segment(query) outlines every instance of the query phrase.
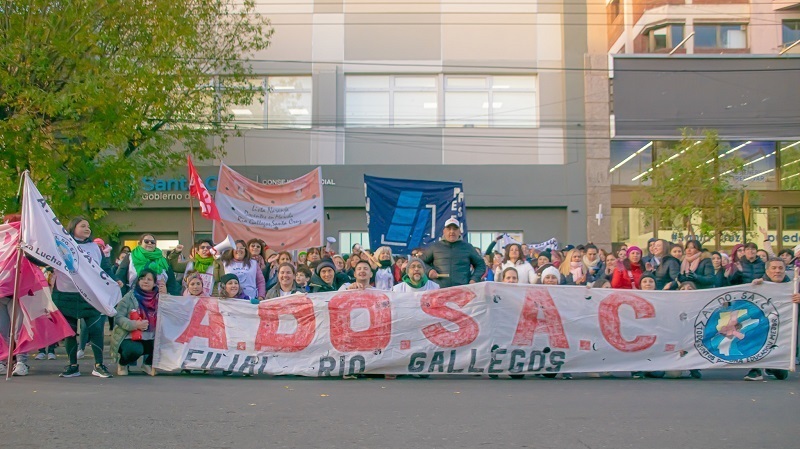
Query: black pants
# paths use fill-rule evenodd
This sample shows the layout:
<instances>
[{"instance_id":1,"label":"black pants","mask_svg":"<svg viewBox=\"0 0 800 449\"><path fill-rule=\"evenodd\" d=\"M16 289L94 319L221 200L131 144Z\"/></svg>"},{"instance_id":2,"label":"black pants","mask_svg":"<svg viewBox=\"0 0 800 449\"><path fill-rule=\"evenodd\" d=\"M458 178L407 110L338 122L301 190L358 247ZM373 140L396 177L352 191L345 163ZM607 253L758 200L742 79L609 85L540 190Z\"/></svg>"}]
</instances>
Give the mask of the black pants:
<instances>
[{"instance_id":1,"label":"black pants","mask_svg":"<svg viewBox=\"0 0 800 449\"><path fill-rule=\"evenodd\" d=\"M94 356L95 364L103 364L104 326L106 321L105 316L98 313L97 315L89 317L84 317L86 327L81 332L87 332L88 336L88 341L91 346ZM72 336L65 339L65 349L68 355L70 365L77 365L77 349L78 345L76 336ZM78 333L78 323L79 319L74 317L65 315L65 318L74 332Z\"/></svg>"},{"instance_id":2,"label":"black pants","mask_svg":"<svg viewBox=\"0 0 800 449\"><path fill-rule=\"evenodd\" d=\"M143 365L152 365L152 361L154 348L154 340L143 340L135 341L128 339L126 339L121 342L119 349L120 358L119 365L126 365L135 364L140 357L144 356Z\"/></svg>"}]
</instances>

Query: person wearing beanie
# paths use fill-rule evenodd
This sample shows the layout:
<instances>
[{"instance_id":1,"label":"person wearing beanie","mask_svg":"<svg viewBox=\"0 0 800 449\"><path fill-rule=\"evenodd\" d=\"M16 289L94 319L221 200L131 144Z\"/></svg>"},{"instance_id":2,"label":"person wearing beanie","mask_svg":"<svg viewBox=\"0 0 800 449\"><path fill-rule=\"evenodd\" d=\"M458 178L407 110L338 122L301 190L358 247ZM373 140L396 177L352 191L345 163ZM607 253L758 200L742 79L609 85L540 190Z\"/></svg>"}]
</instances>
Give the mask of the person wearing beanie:
<instances>
[{"instance_id":1,"label":"person wearing beanie","mask_svg":"<svg viewBox=\"0 0 800 449\"><path fill-rule=\"evenodd\" d=\"M317 262L309 284L312 293L329 292L338 290L336 283L336 272L334 262L329 258L324 258Z\"/></svg>"},{"instance_id":2,"label":"person wearing beanie","mask_svg":"<svg viewBox=\"0 0 800 449\"><path fill-rule=\"evenodd\" d=\"M392 291L397 292L405 292L438 290L440 287L436 282L429 280L426 274L426 267L424 263L421 259L415 257L411 257L406 268L406 274L403 276L402 281L393 287Z\"/></svg>"},{"instance_id":3,"label":"person wearing beanie","mask_svg":"<svg viewBox=\"0 0 800 449\"><path fill-rule=\"evenodd\" d=\"M542 271L540 280L542 285L562 285L563 281L561 274L557 268L553 266L549 266Z\"/></svg>"},{"instance_id":4,"label":"person wearing beanie","mask_svg":"<svg viewBox=\"0 0 800 449\"><path fill-rule=\"evenodd\" d=\"M245 295L240 285L238 276L232 273L228 273L220 277L219 287L219 293L221 298L226 298L247 300L251 299L246 295Z\"/></svg>"},{"instance_id":5,"label":"person wearing beanie","mask_svg":"<svg viewBox=\"0 0 800 449\"><path fill-rule=\"evenodd\" d=\"M640 248L636 246L629 246L626 252L626 259L622 261L617 261L617 268L614 273L612 279L612 288L623 289L640 289L640 280L643 273L643 268L641 262L642 252Z\"/></svg>"},{"instance_id":6,"label":"person wearing beanie","mask_svg":"<svg viewBox=\"0 0 800 449\"><path fill-rule=\"evenodd\" d=\"M642 274L640 280L640 284L641 290L656 290L656 280L654 275L650 272L646 272Z\"/></svg>"}]
</instances>

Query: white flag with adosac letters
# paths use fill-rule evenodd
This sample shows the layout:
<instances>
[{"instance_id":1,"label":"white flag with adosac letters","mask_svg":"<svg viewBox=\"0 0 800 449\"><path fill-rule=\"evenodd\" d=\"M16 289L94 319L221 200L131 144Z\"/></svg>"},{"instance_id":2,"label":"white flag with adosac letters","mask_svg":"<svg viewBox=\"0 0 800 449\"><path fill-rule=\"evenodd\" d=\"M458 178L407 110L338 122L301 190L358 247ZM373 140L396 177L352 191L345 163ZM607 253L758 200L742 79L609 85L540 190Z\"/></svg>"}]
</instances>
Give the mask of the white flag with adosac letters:
<instances>
[{"instance_id":1,"label":"white flag with adosac letters","mask_svg":"<svg viewBox=\"0 0 800 449\"><path fill-rule=\"evenodd\" d=\"M99 261L95 261L87 252L82 249L63 226L29 177L25 172L22 211L22 234L23 250L32 257L52 267L70 278L86 301L103 314L113 317L116 313L115 306L121 299L121 292L116 282L100 268Z\"/></svg>"}]
</instances>

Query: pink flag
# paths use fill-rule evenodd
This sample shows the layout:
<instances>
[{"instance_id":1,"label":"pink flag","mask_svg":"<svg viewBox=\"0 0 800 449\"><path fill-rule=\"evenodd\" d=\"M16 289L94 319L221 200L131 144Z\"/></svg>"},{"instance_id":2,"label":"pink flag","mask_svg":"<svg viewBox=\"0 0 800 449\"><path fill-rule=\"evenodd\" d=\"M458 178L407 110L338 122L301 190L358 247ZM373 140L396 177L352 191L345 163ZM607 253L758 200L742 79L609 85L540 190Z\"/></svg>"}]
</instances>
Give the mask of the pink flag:
<instances>
[{"instance_id":1,"label":"pink flag","mask_svg":"<svg viewBox=\"0 0 800 449\"><path fill-rule=\"evenodd\" d=\"M55 343L74 333L64 317L51 300L50 290L42 271L23 256L20 265L20 276L18 288L17 319L15 339L16 343L15 354L26 353ZM0 297L13 297L20 228L20 222L0 225ZM8 335L0 335L0 360L8 357Z\"/></svg>"},{"instance_id":2,"label":"pink flag","mask_svg":"<svg viewBox=\"0 0 800 449\"><path fill-rule=\"evenodd\" d=\"M214 241L222 241L228 234L235 239L248 240L254 238L260 238L276 251L300 249L323 245L323 227L324 207L323 203L321 169L317 168L304 176L280 185L263 185L246 177L221 164L215 200L221 220L214 223Z\"/></svg>"}]
</instances>

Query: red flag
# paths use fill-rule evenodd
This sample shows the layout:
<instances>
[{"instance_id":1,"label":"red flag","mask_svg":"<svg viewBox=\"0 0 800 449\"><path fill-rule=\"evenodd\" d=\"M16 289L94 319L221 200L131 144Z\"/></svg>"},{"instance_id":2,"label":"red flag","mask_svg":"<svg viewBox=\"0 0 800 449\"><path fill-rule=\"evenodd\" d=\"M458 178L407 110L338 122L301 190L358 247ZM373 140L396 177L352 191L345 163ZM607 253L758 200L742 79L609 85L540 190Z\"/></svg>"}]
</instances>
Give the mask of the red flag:
<instances>
[{"instance_id":1,"label":"red flag","mask_svg":"<svg viewBox=\"0 0 800 449\"><path fill-rule=\"evenodd\" d=\"M220 221L220 216L214 201L197 172L192 162L191 157L187 155L188 168L189 172L189 191L192 196L198 199L201 211L201 215L205 218Z\"/></svg>"}]
</instances>

